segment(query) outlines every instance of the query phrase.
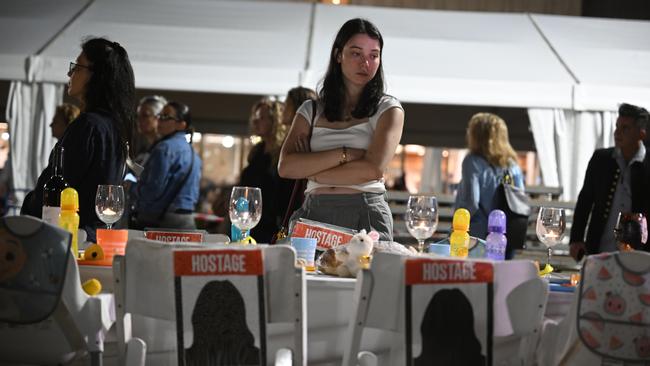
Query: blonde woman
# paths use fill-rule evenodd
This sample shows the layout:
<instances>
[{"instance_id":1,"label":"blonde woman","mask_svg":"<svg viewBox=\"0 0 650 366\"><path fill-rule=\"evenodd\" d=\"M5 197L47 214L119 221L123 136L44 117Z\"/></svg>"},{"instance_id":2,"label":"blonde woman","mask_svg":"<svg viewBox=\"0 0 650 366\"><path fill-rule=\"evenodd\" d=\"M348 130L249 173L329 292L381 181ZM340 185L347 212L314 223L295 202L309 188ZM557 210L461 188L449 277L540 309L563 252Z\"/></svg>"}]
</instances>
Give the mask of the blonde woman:
<instances>
[{"instance_id":1,"label":"blonde woman","mask_svg":"<svg viewBox=\"0 0 650 366\"><path fill-rule=\"evenodd\" d=\"M509 142L507 127L503 119L493 113L477 113L469 121L466 138L470 152L462 162L462 176L457 193L455 203L455 208L465 208L471 212L470 235L484 239L487 235L487 227L488 215L494 207L494 198L498 185L507 169L515 186L523 188L523 174L516 161L516 154Z\"/></svg>"},{"instance_id":2,"label":"blonde woman","mask_svg":"<svg viewBox=\"0 0 650 366\"><path fill-rule=\"evenodd\" d=\"M251 111L251 134L261 137L261 141L252 148L248 156L248 165L241 173L239 185L261 188L262 193L263 209L262 219L251 231L251 236L259 243L269 243L274 235L279 229L276 217L284 213L279 209L278 194L279 177L277 167L283 136L277 132L281 125L282 113L282 103L264 97L254 105Z\"/></svg>"}]
</instances>

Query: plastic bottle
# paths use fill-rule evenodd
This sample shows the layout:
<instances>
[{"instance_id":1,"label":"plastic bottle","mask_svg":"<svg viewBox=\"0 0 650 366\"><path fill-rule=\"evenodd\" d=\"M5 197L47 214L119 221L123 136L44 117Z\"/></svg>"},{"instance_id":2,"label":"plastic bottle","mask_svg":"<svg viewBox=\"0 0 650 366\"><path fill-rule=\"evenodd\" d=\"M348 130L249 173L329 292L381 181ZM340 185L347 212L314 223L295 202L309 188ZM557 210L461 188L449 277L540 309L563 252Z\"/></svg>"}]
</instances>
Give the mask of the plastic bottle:
<instances>
[{"instance_id":1,"label":"plastic bottle","mask_svg":"<svg viewBox=\"0 0 650 366\"><path fill-rule=\"evenodd\" d=\"M233 216L232 212L230 216L232 222L231 227L231 243L239 243L243 242L250 237L250 230L243 231L236 226L234 222L240 223L241 219L240 220L239 214L243 212L248 212L249 208L249 204L248 200L244 197L239 197L235 204L235 212Z\"/></svg>"},{"instance_id":2,"label":"plastic bottle","mask_svg":"<svg viewBox=\"0 0 650 366\"><path fill-rule=\"evenodd\" d=\"M73 188L70 187L65 189L61 193L60 201L61 203L61 211L59 215L59 226L72 234L71 250L75 258L78 258L78 239L79 217L78 213L79 205L78 192Z\"/></svg>"},{"instance_id":3,"label":"plastic bottle","mask_svg":"<svg viewBox=\"0 0 650 366\"><path fill-rule=\"evenodd\" d=\"M506 231L506 216L503 211L496 209L491 211L488 218L488 234L486 240L486 258L494 260L504 260L507 243L507 239L505 235Z\"/></svg>"},{"instance_id":4,"label":"plastic bottle","mask_svg":"<svg viewBox=\"0 0 650 366\"><path fill-rule=\"evenodd\" d=\"M42 220L52 225L58 225L60 209L60 199L62 191L69 186L63 176L63 171L64 149L60 144L57 144L54 150L54 162L52 176L48 179L43 188Z\"/></svg>"},{"instance_id":5,"label":"plastic bottle","mask_svg":"<svg viewBox=\"0 0 650 366\"><path fill-rule=\"evenodd\" d=\"M468 210L463 208L458 208L455 212L453 216L452 226L453 230L450 239L450 256L453 257L466 258L468 255L469 244L470 238L468 233L470 218L470 214Z\"/></svg>"}]
</instances>

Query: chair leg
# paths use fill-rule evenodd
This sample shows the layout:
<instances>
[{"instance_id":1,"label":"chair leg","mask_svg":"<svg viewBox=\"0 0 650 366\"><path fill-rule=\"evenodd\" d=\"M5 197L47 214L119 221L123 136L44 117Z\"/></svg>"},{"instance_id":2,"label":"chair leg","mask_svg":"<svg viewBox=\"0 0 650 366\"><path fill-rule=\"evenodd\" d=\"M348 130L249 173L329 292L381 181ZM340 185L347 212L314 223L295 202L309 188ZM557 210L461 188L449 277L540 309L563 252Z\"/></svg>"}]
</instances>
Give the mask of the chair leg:
<instances>
[{"instance_id":1,"label":"chair leg","mask_svg":"<svg viewBox=\"0 0 650 366\"><path fill-rule=\"evenodd\" d=\"M91 365L92 366L103 366L103 361L102 352L100 351L92 351L91 353L90 351Z\"/></svg>"}]
</instances>

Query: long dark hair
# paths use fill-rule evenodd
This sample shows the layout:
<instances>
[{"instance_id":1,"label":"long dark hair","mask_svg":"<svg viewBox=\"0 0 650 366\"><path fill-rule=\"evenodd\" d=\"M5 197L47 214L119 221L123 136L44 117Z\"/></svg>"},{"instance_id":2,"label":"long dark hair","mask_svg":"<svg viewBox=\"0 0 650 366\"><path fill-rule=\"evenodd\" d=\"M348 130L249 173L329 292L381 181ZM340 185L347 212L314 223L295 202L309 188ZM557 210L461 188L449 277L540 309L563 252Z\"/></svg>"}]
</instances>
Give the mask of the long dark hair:
<instances>
[{"instance_id":1,"label":"long dark hair","mask_svg":"<svg viewBox=\"0 0 650 366\"><path fill-rule=\"evenodd\" d=\"M83 42L82 47L83 52L90 63L92 73L86 85L84 98L85 110L90 111L101 109L109 113L118 131L125 158L128 152L127 146L132 140L135 126L136 104L134 74L126 50L118 43L102 38L92 38Z\"/></svg>"},{"instance_id":2,"label":"long dark hair","mask_svg":"<svg viewBox=\"0 0 650 366\"><path fill-rule=\"evenodd\" d=\"M355 18L347 21L339 30L331 49L329 65L319 92L319 96L324 106L324 114L328 121L343 120L343 108L346 92L341 66L337 59L347 42L356 34L366 34L370 37L379 41L380 47L380 63L374 78L367 83L362 92L359 100L355 108L351 113L354 118L360 119L374 115L377 111L379 102L384 93L383 63L382 56L384 42L379 30L374 24L367 20L359 18Z\"/></svg>"}]
</instances>

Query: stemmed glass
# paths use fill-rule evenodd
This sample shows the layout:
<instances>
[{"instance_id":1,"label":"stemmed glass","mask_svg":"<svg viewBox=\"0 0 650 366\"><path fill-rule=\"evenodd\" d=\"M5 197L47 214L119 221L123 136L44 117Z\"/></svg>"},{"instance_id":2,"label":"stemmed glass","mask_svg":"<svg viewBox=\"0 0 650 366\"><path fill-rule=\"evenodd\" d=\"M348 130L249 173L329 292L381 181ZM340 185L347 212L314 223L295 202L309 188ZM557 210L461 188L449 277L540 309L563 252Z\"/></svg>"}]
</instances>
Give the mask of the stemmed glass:
<instances>
[{"instance_id":1,"label":"stemmed glass","mask_svg":"<svg viewBox=\"0 0 650 366\"><path fill-rule=\"evenodd\" d=\"M262 215L262 194L260 188L236 186L232 189L229 206L229 216L232 224L240 230L243 234L247 232L258 224Z\"/></svg>"},{"instance_id":2,"label":"stemmed glass","mask_svg":"<svg viewBox=\"0 0 650 366\"><path fill-rule=\"evenodd\" d=\"M406 227L411 235L418 240L418 250L421 254L424 250L424 244L425 240L431 237L437 228L438 222L438 206L436 197L431 195L410 195L408 201L405 216Z\"/></svg>"},{"instance_id":3,"label":"stemmed glass","mask_svg":"<svg viewBox=\"0 0 650 366\"><path fill-rule=\"evenodd\" d=\"M125 204L124 191L122 185L98 185L95 203L95 211L100 220L106 224L108 229L111 229L113 223L117 222L121 217L124 211Z\"/></svg>"},{"instance_id":4,"label":"stemmed glass","mask_svg":"<svg viewBox=\"0 0 650 366\"><path fill-rule=\"evenodd\" d=\"M536 233L539 240L548 247L547 256L547 266L550 266L550 262L552 253L552 247L560 243L564 234L566 226L566 218L564 208L542 207L539 211L536 224Z\"/></svg>"}]
</instances>

